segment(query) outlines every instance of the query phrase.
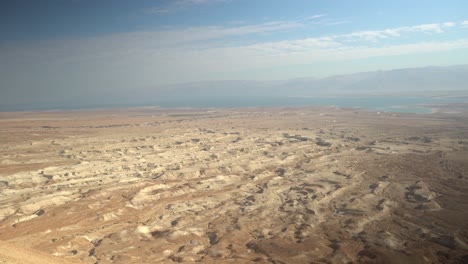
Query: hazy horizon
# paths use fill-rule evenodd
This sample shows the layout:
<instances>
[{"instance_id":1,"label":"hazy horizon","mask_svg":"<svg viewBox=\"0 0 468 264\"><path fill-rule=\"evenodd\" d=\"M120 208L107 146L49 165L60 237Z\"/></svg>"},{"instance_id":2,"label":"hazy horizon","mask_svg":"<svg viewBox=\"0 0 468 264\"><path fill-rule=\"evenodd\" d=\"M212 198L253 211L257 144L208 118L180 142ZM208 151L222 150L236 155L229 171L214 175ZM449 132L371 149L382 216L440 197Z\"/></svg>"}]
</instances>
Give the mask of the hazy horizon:
<instances>
[{"instance_id":1,"label":"hazy horizon","mask_svg":"<svg viewBox=\"0 0 468 264\"><path fill-rule=\"evenodd\" d=\"M249 96L254 91L263 95L279 95L278 91L290 88L295 95L311 95L311 93L364 91L377 84L376 90L412 91L439 84L427 90L466 89L462 72L436 75L442 79L433 79L434 69L427 68L428 73L417 73L419 79L427 79L431 81L392 75L384 80L377 76L366 80L365 87L358 87L355 77L327 82L323 78L337 79L337 75L427 67L448 67L468 64L468 16L463 12L468 6L465 1L433 2L418 3L403 1L388 3L376 3L372 1L359 1L351 3L315 2L300 0L286 2L281 1L211 0L139 1L52 1L3 1L0 11L0 102L3 106L54 105L81 103L103 105L119 102L124 104L146 101L175 87L175 95L182 90L184 94L197 95L198 87L190 88L193 84L208 85L204 90L210 95L214 90L217 94ZM225 84L227 79L233 82L247 81L248 85L241 87ZM312 79L324 80L319 82L297 83L301 78ZM280 80L291 87L279 87ZM219 87L211 87L213 82L218 82ZM273 82L270 90L266 82Z\"/></svg>"},{"instance_id":2,"label":"hazy horizon","mask_svg":"<svg viewBox=\"0 0 468 264\"><path fill-rule=\"evenodd\" d=\"M429 113L430 109L418 106L419 104L442 103L468 103L468 65L453 65L455 66L437 67L433 66L417 68L396 69L385 71L374 71L340 75L335 75L322 78L309 77L280 80L259 81L255 80L220 80L183 83L161 86L147 87L138 91L116 91L107 94L96 91L92 94L81 94L70 96L49 94L31 99L27 98L21 98L21 94L13 94L0 98L0 111L62 110L69 110L154 106L168 108L216 108L249 107L300 106L312 105L366 108L370 109L394 112L406 111L416 113Z\"/></svg>"}]
</instances>

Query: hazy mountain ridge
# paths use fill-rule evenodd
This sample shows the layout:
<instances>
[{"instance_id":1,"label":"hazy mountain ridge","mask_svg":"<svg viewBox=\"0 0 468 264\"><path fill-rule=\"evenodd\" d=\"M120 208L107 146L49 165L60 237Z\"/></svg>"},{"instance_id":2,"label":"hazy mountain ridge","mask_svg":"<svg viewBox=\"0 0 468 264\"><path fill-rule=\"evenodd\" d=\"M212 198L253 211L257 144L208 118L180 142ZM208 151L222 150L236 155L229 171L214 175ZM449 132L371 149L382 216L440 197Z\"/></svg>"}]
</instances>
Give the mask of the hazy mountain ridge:
<instances>
[{"instance_id":1,"label":"hazy mountain ridge","mask_svg":"<svg viewBox=\"0 0 468 264\"><path fill-rule=\"evenodd\" d=\"M278 106L280 100L287 97L329 97L383 95L407 95L412 93L419 96L438 91L436 95L447 96L445 95L460 96L459 92L455 94L448 91L456 91L468 92L468 65L458 65L456 66L412 68L338 75L319 79L311 77L270 81L236 80L209 81L186 83L162 86L142 87L131 90L127 89L123 90L106 87L107 91L88 88L84 91L71 91L64 89L57 91L49 91L38 94L33 101L15 93L10 94L6 92L0 99L0 111L35 110L66 109L125 107L147 105L165 105L191 107L196 107L190 102L217 100L227 102L238 102L250 99L255 106L254 98L275 98ZM289 105L285 100L284 105Z\"/></svg>"},{"instance_id":2,"label":"hazy mountain ridge","mask_svg":"<svg viewBox=\"0 0 468 264\"><path fill-rule=\"evenodd\" d=\"M468 90L468 65L456 65L458 66L439 67L429 66L431 67L398 69L385 71L366 72L342 75L337 75L320 79L312 78L302 78L279 81L250 81L246 80L236 81L232 80L226 81L216 81L192 83L173 85L162 88L157 88L153 91L166 96L184 95L199 96L244 96L248 95L263 96L313 96L318 94L323 95L340 93L391 92L463 90Z\"/></svg>"}]
</instances>

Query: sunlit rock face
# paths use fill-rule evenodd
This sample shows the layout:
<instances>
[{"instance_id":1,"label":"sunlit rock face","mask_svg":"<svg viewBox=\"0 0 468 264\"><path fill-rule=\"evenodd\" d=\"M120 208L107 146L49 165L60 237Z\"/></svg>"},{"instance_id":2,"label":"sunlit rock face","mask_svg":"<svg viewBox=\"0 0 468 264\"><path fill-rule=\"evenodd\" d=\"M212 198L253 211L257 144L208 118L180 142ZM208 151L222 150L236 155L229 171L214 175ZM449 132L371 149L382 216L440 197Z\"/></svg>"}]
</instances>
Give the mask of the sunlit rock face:
<instances>
[{"instance_id":1,"label":"sunlit rock face","mask_svg":"<svg viewBox=\"0 0 468 264\"><path fill-rule=\"evenodd\" d=\"M368 111L331 108L304 108L197 110L134 109L101 111L30 113L0 113L0 239L15 247L30 248L42 254L30 256L39 259L45 254L83 263L162 263L185 262L220 263L422 263L467 262L468 255L468 114L436 114L426 115L377 113ZM15 263L1 254L6 247L0 247L0 263Z\"/></svg>"}]
</instances>

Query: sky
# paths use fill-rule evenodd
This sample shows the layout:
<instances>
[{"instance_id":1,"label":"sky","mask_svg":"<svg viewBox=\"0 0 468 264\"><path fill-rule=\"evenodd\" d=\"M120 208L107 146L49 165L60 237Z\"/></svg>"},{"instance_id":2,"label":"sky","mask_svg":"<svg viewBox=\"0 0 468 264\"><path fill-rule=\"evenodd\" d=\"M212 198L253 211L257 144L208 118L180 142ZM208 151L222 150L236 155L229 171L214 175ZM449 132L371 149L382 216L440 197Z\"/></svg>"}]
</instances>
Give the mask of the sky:
<instances>
[{"instance_id":1,"label":"sky","mask_svg":"<svg viewBox=\"0 0 468 264\"><path fill-rule=\"evenodd\" d=\"M0 103L27 102L56 96L56 100L78 94L88 94L103 96L114 91L130 91L171 84L212 80L272 80L305 77L321 77L349 73L400 68L468 64L468 0L418 1L396 0L392 1L356 0L351 1L277 0L126 0L2 0L0 6Z\"/></svg>"}]
</instances>

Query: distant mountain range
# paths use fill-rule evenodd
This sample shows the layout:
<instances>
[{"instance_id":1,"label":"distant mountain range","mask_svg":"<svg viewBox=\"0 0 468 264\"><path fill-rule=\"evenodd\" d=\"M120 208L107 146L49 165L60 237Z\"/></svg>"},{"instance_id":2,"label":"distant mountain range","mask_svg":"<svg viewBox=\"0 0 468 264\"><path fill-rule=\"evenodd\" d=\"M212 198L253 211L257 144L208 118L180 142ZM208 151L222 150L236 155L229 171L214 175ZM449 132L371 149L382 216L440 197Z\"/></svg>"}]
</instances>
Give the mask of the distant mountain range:
<instances>
[{"instance_id":1,"label":"distant mountain range","mask_svg":"<svg viewBox=\"0 0 468 264\"><path fill-rule=\"evenodd\" d=\"M224 106L228 104L235 106L250 105L249 99L255 106L259 99L274 98L276 105L288 104L287 98L310 97L357 97L373 95L407 95L413 93L419 96L431 94L459 96L461 92L453 93L447 91L463 91L464 96L468 95L468 65L459 65L457 66L412 68L369 72L333 76L325 78L303 78L275 81L257 81L241 80L209 81L130 89L113 89L109 87L105 89L89 89L85 87L84 91L73 90L45 91L34 97L27 97L14 91L5 92L5 96L0 96L0 111L64 109L126 107L148 105L195 107L197 105L212 105L216 103Z\"/></svg>"},{"instance_id":2,"label":"distant mountain range","mask_svg":"<svg viewBox=\"0 0 468 264\"><path fill-rule=\"evenodd\" d=\"M167 96L221 96L309 96L343 94L352 94L357 93L361 94L372 93L394 93L424 91L441 91L468 90L468 65L456 65L458 66L436 67L432 66L430 67L399 69L384 71L377 71L333 76L325 78L302 78L279 81L212 81L180 84L163 87L158 87L149 92Z\"/></svg>"}]
</instances>

